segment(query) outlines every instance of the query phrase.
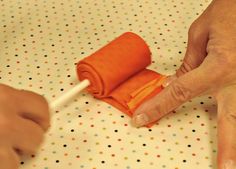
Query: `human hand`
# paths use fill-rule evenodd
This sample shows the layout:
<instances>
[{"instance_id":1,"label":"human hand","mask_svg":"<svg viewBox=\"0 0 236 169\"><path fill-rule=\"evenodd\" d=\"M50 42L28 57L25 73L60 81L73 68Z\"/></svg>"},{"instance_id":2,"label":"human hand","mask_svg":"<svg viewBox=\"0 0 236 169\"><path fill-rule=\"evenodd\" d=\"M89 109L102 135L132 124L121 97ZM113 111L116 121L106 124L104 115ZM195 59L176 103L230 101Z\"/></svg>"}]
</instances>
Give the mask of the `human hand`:
<instances>
[{"instance_id":1,"label":"human hand","mask_svg":"<svg viewBox=\"0 0 236 169\"><path fill-rule=\"evenodd\" d=\"M218 106L218 169L236 169L236 0L214 0L204 12L191 26L189 30L188 43L186 52L183 63L174 76L170 77L166 84L170 84L163 91L139 107L134 114L132 121L137 126L143 126L159 119L185 102L194 97L207 92L212 94L216 98Z\"/></svg>"},{"instance_id":2,"label":"human hand","mask_svg":"<svg viewBox=\"0 0 236 169\"><path fill-rule=\"evenodd\" d=\"M47 102L43 97L32 92L26 91L21 91L2 84L0 84L0 160L1 162L0 169L15 169L19 167L20 154L27 154L35 152L42 141L44 132L48 129L49 125L49 110Z\"/></svg>"}]
</instances>

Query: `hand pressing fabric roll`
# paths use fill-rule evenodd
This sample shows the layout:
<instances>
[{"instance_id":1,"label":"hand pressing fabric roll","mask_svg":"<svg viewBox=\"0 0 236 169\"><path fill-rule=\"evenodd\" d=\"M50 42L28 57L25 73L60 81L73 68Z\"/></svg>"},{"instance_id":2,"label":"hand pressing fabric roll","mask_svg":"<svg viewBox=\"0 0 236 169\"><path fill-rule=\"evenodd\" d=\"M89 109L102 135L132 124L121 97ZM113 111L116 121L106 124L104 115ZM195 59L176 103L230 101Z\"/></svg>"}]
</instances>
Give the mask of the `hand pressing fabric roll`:
<instances>
[{"instance_id":1,"label":"hand pressing fabric roll","mask_svg":"<svg viewBox=\"0 0 236 169\"><path fill-rule=\"evenodd\" d=\"M169 86L165 88L162 92L145 103L136 110L134 114L133 123L140 127L158 120L185 102L195 97L209 92L217 100L217 107L218 151L218 169L236 169L236 21L236 0L213 0L212 2L197 20L194 21L189 30L188 43L186 52L181 67L177 70L176 74L169 79Z\"/></svg>"},{"instance_id":2,"label":"hand pressing fabric roll","mask_svg":"<svg viewBox=\"0 0 236 169\"><path fill-rule=\"evenodd\" d=\"M151 64L151 53L147 45L143 39L137 35L131 32L127 32L117 38L96 52L82 60L77 64L77 70L78 76L80 80L88 79L91 85L87 89L93 96L106 102L112 105L132 117L132 112L143 102L158 93L162 90L162 82L166 77L146 68L146 67Z\"/></svg>"}]
</instances>

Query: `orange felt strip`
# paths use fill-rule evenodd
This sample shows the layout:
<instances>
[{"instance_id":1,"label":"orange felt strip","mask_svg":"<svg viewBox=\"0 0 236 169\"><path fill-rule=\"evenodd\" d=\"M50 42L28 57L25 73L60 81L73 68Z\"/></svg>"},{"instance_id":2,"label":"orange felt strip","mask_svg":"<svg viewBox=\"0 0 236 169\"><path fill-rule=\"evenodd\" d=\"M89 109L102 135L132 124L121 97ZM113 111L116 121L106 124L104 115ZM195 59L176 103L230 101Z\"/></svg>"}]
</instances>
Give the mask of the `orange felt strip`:
<instances>
[{"instance_id":1,"label":"orange felt strip","mask_svg":"<svg viewBox=\"0 0 236 169\"><path fill-rule=\"evenodd\" d=\"M162 77L153 80L143 86L137 90L132 93L131 92L131 97L132 97L130 101L127 104L129 108L130 109L132 110L136 108L140 103L143 100L152 93L155 89L160 88L162 88L162 84L163 82L166 78L166 76L160 76Z\"/></svg>"},{"instance_id":2,"label":"orange felt strip","mask_svg":"<svg viewBox=\"0 0 236 169\"><path fill-rule=\"evenodd\" d=\"M149 99L162 90L161 84L164 76L146 68L151 62L151 53L147 45L143 39L137 35L131 32L127 32L117 38L105 46L89 56L82 60L77 64L77 73L80 80L88 79L91 84L87 90L93 95L97 98L101 99L117 108L123 112L131 116L136 108L142 103L146 100Z\"/></svg>"}]
</instances>

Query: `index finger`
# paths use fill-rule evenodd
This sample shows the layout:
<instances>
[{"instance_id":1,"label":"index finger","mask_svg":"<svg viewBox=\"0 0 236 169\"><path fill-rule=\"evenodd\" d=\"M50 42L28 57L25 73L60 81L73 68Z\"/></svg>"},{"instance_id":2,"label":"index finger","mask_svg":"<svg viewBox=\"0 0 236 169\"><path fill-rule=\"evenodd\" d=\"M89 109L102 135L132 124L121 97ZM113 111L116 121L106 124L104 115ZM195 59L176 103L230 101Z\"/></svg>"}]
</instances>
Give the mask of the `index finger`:
<instances>
[{"instance_id":1,"label":"index finger","mask_svg":"<svg viewBox=\"0 0 236 169\"><path fill-rule=\"evenodd\" d=\"M185 102L194 97L216 86L218 81L222 77L223 71L218 68L218 62L211 57L205 59L202 65L195 69L181 76L175 80L161 92L157 95L139 107L134 114L133 119L134 124L137 124L137 126L143 126L155 121L159 119Z\"/></svg>"}]
</instances>

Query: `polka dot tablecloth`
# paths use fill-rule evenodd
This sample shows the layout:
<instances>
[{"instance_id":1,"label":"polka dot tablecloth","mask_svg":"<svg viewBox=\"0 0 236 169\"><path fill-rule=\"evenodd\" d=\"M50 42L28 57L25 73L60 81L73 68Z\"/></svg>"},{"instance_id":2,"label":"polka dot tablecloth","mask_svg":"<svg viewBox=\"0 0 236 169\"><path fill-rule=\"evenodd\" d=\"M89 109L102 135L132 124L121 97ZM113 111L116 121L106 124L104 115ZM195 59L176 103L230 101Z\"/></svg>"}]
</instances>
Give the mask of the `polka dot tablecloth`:
<instances>
[{"instance_id":1,"label":"polka dot tablecloth","mask_svg":"<svg viewBox=\"0 0 236 169\"><path fill-rule=\"evenodd\" d=\"M210 2L210 0L191 0L187 1L179 0L60 0L0 0L0 82L19 88L31 90L44 95L51 102L77 84L75 69L75 63L92 53L126 31L132 31L142 36L151 48L153 60L150 68L163 74L172 74L180 65L184 55L187 43L187 34L189 26L202 12ZM86 92L81 92L76 98L59 110L55 111L52 120L52 126L46 135L45 140L38 153L22 157L20 169L145 169L216 169L217 142L216 137L216 106L214 100L209 96L195 98L180 107L173 113L165 117L150 129L146 128L135 128L131 126L129 117L116 109L101 101L95 99Z\"/></svg>"}]
</instances>

